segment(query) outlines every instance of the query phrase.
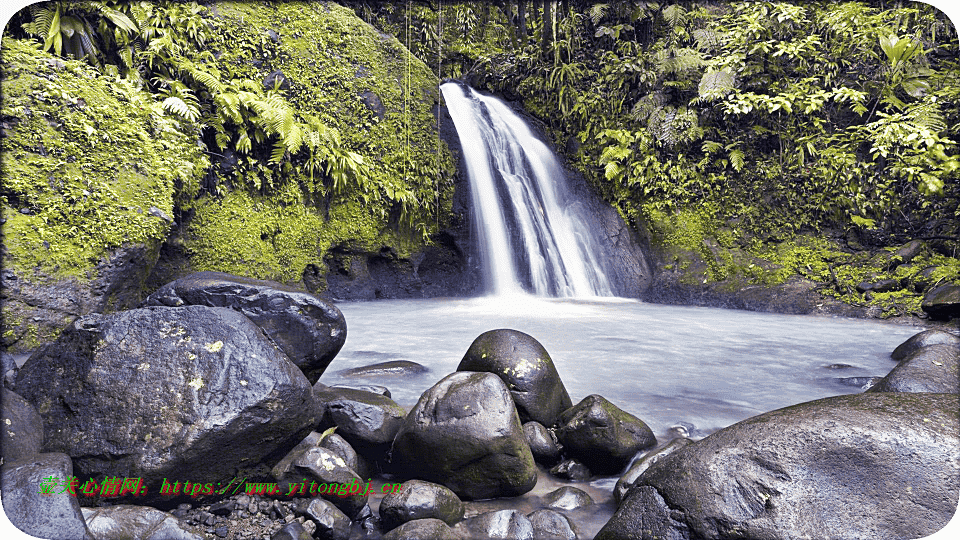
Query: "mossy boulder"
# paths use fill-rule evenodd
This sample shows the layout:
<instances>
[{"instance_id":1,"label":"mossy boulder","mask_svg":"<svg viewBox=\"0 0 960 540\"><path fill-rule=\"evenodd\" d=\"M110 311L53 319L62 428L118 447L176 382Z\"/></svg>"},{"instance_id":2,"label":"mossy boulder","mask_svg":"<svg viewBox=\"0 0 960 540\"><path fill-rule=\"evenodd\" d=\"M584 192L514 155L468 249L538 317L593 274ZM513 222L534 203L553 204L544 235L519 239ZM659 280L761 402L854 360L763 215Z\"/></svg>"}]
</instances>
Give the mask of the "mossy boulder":
<instances>
[{"instance_id":1,"label":"mossy boulder","mask_svg":"<svg viewBox=\"0 0 960 540\"><path fill-rule=\"evenodd\" d=\"M2 345L12 351L27 351L51 340L78 315L132 307L142 299L144 284L173 223L175 187L188 191L196 184L209 163L199 144L198 126L164 111L159 102L150 95L79 62L61 59L40 51L38 44L4 37L2 44L2 125L3 151L0 157L4 178L0 200L3 216L2 284L4 292Z\"/></svg>"}]
</instances>

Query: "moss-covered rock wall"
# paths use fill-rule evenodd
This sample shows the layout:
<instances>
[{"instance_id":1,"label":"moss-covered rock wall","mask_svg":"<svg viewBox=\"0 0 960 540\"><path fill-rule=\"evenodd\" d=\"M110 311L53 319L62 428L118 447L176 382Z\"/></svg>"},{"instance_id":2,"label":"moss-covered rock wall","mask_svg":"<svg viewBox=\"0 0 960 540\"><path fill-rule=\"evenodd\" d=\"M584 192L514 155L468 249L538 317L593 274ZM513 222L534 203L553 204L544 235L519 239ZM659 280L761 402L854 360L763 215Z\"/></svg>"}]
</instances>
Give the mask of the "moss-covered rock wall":
<instances>
[{"instance_id":1,"label":"moss-covered rock wall","mask_svg":"<svg viewBox=\"0 0 960 540\"><path fill-rule=\"evenodd\" d=\"M15 350L29 349L52 338L73 317L95 311L130 307L140 301L141 290L173 221L175 192L179 186L196 184L209 163L199 144L197 126L166 113L151 96L118 79L107 77L84 63L53 57L27 41L2 40L2 112L0 117L3 183L0 199L2 206L3 346Z\"/></svg>"},{"instance_id":2,"label":"moss-covered rock wall","mask_svg":"<svg viewBox=\"0 0 960 540\"><path fill-rule=\"evenodd\" d=\"M338 191L331 178L309 178L305 172L293 170L266 170L256 155L239 155L228 151L216 157L211 180L217 186L191 203L178 245L185 264L171 266L154 279L158 283L186 270L214 270L302 285L318 293L339 298L420 296L426 284L417 276L417 262L425 251L435 250L437 233L454 223L451 215L456 169L450 150L438 137L436 113L439 105L438 80L423 63L412 56L396 38L378 32L345 8L330 2L225 2L215 4L211 11L217 22L217 34L211 45L222 79L253 80L276 90L304 116L311 115L338 132L343 149L360 156L369 169L356 189ZM390 253L405 284L402 288L380 287L370 279L368 265L383 259L383 252Z\"/></svg>"}]
</instances>

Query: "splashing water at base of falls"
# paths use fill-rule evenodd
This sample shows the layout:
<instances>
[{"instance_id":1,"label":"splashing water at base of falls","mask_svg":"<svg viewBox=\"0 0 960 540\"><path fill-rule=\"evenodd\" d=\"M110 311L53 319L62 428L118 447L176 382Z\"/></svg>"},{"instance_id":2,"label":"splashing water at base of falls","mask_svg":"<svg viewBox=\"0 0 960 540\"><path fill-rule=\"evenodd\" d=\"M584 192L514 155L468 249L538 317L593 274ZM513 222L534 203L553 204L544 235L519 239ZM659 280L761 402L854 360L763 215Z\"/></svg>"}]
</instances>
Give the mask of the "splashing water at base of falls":
<instances>
[{"instance_id":1,"label":"splashing water at base of falls","mask_svg":"<svg viewBox=\"0 0 960 540\"><path fill-rule=\"evenodd\" d=\"M455 82L447 82L440 87L458 133L470 182L476 229L478 233L486 288L493 295L517 295L529 293L539 296L580 297L611 296L615 294L604 268L608 264L587 226L582 206L569 195L563 170L553 152L535 135L525 121L500 100L480 94L468 86Z\"/></svg>"}]
</instances>

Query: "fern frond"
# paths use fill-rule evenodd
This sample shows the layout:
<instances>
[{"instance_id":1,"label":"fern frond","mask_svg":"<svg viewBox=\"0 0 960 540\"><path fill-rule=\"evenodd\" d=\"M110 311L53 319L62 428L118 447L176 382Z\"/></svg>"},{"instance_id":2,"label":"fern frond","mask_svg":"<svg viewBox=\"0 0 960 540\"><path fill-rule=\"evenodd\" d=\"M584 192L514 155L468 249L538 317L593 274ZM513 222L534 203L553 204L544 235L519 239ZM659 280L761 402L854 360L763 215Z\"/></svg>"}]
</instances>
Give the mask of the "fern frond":
<instances>
[{"instance_id":1,"label":"fern frond","mask_svg":"<svg viewBox=\"0 0 960 540\"><path fill-rule=\"evenodd\" d=\"M610 4L602 3L592 5L589 11L589 16L594 26L597 26L606 14Z\"/></svg>"},{"instance_id":2,"label":"fern frond","mask_svg":"<svg viewBox=\"0 0 960 540\"><path fill-rule=\"evenodd\" d=\"M683 7L677 4L672 4L663 9L662 14L665 20L672 29L674 29L685 24L687 17L687 12Z\"/></svg>"},{"instance_id":3,"label":"fern frond","mask_svg":"<svg viewBox=\"0 0 960 540\"><path fill-rule=\"evenodd\" d=\"M193 104L189 104L180 97L174 96L168 96L162 103L164 109L190 121L196 121L199 119L200 115L198 108Z\"/></svg>"},{"instance_id":4,"label":"fern frond","mask_svg":"<svg viewBox=\"0 0 960 540\"><path fill-rule=\"evenodd\" d=\"M739 149L734 149L729 152L728 156L731 164L734 169L738 172L742 171L744 165L745 157L743 152Z\"/></svg>"},{"instance_id":5,"label":"fern frond","mask_svg":"<svg viewBox=\"0 0 960 540\"><path fill-rule=\"evenodd\" d=\"M709 70L703 74L698 87L698 94L700 98L707 99L713 99L724 96L735 89L735 79L732 71L728 68L723 68L722 70L716 71Z\"/></svg>"}]
</instances>

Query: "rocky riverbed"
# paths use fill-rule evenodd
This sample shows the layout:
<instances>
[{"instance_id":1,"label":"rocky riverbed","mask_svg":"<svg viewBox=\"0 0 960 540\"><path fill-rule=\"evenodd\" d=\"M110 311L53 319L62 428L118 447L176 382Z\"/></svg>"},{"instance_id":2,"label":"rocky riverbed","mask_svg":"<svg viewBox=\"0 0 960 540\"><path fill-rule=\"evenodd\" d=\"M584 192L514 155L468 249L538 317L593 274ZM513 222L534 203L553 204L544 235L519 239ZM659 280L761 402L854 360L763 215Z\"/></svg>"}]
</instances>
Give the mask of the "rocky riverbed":
<instances>
[{"instance_id":1,"label":"rocky riverbed","mask_svg":"<svg viewBox=\"0 0 960 540\"><path fill-rule=\"evenodd\" d=\"M512 329L494 330L478 335L453 373L432 373L411 362L394 361L369 367L368 373L383 373L383 385L327 386L317 380L342 347L348 324L337 308L313 295L274 283L202 272L166 285L133 310L78 318L54 343L34 353L20 368L4 365L3 491L5 512L19 528L40 537L107 539L126 537L162 539L551 538L910 538L932 534L952 517L960 492L960 424L958 398L959 336L941 329L922 331L892 352L895 366L885 378L861 381L865 392L816 400L757 415L701 438L679 428L658 439L642 418L595 393L574 404L548 351L534 337ZM391 399L389 378L413 370L437 380L409 411ZM307 485L370 486L366 489L309 492ZM596 478L610 478L609 487L597 490Z\"/></svg>"}]
</instances>

